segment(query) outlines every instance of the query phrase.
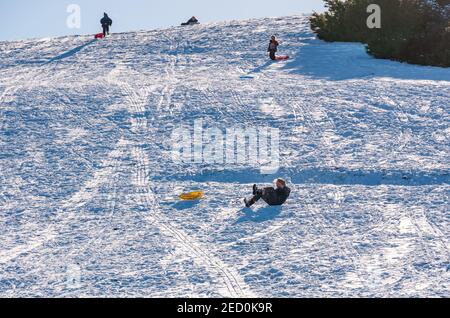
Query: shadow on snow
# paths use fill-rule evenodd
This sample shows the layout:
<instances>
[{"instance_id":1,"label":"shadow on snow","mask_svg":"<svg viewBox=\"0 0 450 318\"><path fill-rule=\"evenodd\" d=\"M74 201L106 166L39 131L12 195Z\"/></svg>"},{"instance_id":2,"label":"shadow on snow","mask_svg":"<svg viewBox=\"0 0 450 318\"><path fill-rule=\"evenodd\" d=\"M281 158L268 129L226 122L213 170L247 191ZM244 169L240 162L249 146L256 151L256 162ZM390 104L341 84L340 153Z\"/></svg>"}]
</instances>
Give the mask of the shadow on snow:
<instances>
[{"instance_id":1,"label":"shadow on snow","mask_svg":"<svg viewBox=\"0 0 450 318\"><path fill-rule=\"evenodd\" d=\"M401 171L403 170L354 170L342 168L313 168L297 171L293 169L280 168L276 174L267 175L261 174L259 170L251 168L247 170L204 171L201 173L192 175L178 174L152 177L153 180L189 181L202 183L207 182L232 183L246 184L261 183L267 183L271 184L275 178L282 176L289 180L295 184L320 184L343 185L355 185L372 186L387 185L410 186L439 185L450 184L450 171L444 170L419 171L415 170Z\"/></svg>"},{"instance_id":2,"label":"shadow on snow","mask_svg":"<svg viewBox=\"0 0 450 318\"><path fill-rule=\"evenodd\" d=\"M282 206L268 206L260 208L254 212L250 209L246 208L241 211L245 214L239 218L235 223L236 224L247 222L252 222L259 223L264 222L275 219L276 218L281 214L282 210Z\"/></svg>"},{"instance_id":3,"label":"shadow on snow","mask_svg":"<svg viewBox=\"0 0 450 318\"><path fill-rule=\"evenodd\" d=\"M43 64L48 64L53 62L65 59L69 57L73 56L82 50L86 47L92 44L98 40L94 39L93 39L77 47L72 49L53 58L52 58Z\"/></svg>"},{"instance_id":4,"label":"shadow on snow","mask_svg":"<svg viewBox=\"0 0 450 318\"><path fill-rule=\"evenodd\" d=\"M199 204L201 202L198 200L194 200L196 201L182 201L176 202L176 203L172 205L172 207L178 210L185 210L193 208Z\"/></svg>"},{"instance_id":5,"label":"shadow on snow","mask_svg":"<svg viewBox=\"0 0 450 318\"><path fill-rule=\"evenodd\" d=\"M407 64L384 59L377 59L371 56L367 53L364 45L359 43L346 43L338 42L330 43L315 39L302 40L303 44L293 59L285 65L284 69L289 72L320 79L325 79L338 81L340 80L383 77L410 80L427 80L450 81L450 68L444 68Z\"/></svg>"}]
</instances>

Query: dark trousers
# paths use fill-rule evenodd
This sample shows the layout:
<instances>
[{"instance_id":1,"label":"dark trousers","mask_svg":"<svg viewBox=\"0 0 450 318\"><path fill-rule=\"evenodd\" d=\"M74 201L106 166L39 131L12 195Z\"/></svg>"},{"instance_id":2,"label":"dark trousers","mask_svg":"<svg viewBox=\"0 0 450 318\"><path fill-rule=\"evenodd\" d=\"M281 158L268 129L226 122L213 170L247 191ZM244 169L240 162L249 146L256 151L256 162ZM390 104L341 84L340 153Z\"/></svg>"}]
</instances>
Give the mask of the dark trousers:
<instances>
[{"instance_id":1,"label":"dark trousers","mask_svg":"<svg viewBox=\"0 0 450 318\"><path fill-rule=\"evenodd\" d=\"M276 54L275 56L276 52L277 51L268 51L270 52L270 56L269 54L271 60L276 60Z\"/></svg>"},{"instance_id":2,"label":"dark trousers","mask_svg":"<svg viewBox=\"0 0 450 318\"><path fill-rule=\"evenodd\" d=\"M266 203L270 205L272 202L271 203L271 198L274 192L275 192L274 188L272 188L268 187L270 188L261 189L257 190L256 194L253 197L249 202L250 206L254 204L261 199L263 199Z\"/></svg>"},{"instance_id":3,"label":"dark trousers","mask_svg":"<svg viewBox=\"0 0 450 318\"><path fill-rule=\"evenodd\" d=\"M102 26L103 28L103 34L105 37L108 33L109 36L109 25L104 25Z\"/></svg>"}]
</instances>

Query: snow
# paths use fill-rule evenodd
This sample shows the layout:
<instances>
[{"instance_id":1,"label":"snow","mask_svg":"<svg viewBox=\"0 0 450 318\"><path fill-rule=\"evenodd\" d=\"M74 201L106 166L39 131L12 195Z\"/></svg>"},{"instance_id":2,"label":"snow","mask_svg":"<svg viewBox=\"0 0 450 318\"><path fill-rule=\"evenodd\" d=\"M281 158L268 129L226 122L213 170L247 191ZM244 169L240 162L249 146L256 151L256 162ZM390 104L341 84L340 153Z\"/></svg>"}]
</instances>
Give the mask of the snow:
<instances>
[{"instance_id":1,"label":"snow","mask_svg":"<svg viewBox=\"0 0 450 318\"><path fill-rule=\"evenodd\" d=\"M449 131L450 69L418 66L371 58L360 44L325 43L314 38L305 15L201 25L192 27L119 34L98 42L87 36L0 43L0 296L7 297L213 297L420 297L450 297ZM171 133L181 126L193 127L196 119L201 119L205 127L216 127L223 131L231 127L270 127L280 129L280 170L275 174L263 175L258 168L245 164L173 163ZM294 191L284 207L267 207L258 202L253 211L242 208L242 198L250 195L252 183L269 184L279 175L288 179ZM281 39L280 54L289 54L291 61L270 63L264 53L271 34ZM198 202L178 202L176 194L203 188L207 198Z\"/></svg>"}]
</instances>

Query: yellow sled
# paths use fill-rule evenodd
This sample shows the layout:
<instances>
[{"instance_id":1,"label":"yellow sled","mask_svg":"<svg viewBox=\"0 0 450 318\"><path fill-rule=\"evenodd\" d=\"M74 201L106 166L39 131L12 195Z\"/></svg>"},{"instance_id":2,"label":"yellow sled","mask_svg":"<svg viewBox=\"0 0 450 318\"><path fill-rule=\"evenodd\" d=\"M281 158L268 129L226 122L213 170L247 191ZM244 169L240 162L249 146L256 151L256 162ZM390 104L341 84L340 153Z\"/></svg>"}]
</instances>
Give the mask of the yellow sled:
<instances>
[{"instance_id":1,"label":"yellow sled","mask_svg":"<svg viewBox=\"0 0 450 318\"><path fill-rule=\"evenodd\" d=\"M193 201L202 199L204 195L204 192L202 191L194 191L196 192L184 193L179 196L179 197L181 200L186 201Z\"/></svg>"}]
</instances>

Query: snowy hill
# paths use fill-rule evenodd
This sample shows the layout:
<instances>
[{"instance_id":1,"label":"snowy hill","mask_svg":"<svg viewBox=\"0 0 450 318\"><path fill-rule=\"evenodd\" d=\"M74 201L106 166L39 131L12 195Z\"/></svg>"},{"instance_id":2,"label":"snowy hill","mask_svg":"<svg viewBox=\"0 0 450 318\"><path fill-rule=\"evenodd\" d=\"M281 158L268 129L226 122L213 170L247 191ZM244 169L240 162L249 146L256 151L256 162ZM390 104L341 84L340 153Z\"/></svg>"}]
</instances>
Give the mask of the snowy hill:
<instances>
[{"instance_id":1,"label":"snowy hill","mask_svg":"<svg viewBox=\"0 0 450 318\"><path fill-rule=\"evenodd\" d=\"M223 23L115 35L98 42L87 36L0 43L0 296L142 296L146 297L221 296L227 297L430 296L450 297L449 138L450 69L415 66L370 58L361 45L318 41L311 32L305 16ZM172 160L172 133L179 127L192 128L200 119L203 128L214 127L223 132L230 127L267 127L279 129L280 168L275 174L262 174L255 164L179 163ZM242 199L250 195L252 183L269 185L276 176L288 178L293 191L286 205L275 209L258 202L252 211L243 208ZM270 35L275 33L281 41L280 53L292 56L288 62L268 63L265 53ZM177 194L198 189L205 190L205 199L194 203L178 202Z\"/></svg>"}]
</instances>

